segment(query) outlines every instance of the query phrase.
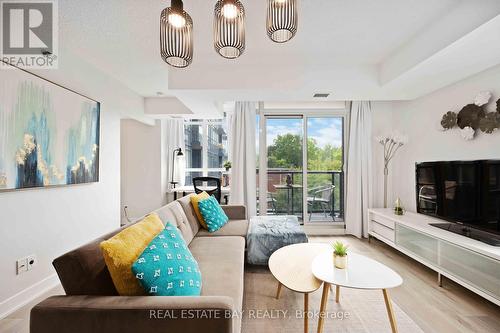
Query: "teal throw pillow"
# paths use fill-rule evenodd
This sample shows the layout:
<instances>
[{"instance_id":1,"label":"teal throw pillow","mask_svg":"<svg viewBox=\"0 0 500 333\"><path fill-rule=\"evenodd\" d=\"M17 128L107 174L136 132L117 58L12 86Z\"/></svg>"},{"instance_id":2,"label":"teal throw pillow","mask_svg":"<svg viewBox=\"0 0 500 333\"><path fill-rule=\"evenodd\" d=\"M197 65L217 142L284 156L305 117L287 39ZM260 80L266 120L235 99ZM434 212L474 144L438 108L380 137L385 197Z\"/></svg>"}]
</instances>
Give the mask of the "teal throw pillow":
<instances>
[{"instance_id":1,"label":"teal throw pillow","mask_svg":"<svg viewBox=\"0 0 500 333\"><path fill-rule=\"evenodd\" d=\"M197 262L192 255L185 243L178 229L170 223L167 223L166 228L152 240L143 252L133 264L132 269L133 274L144 289L149 295L156 296L199 296L201 292L201 273Z\"/></svg>"},{"instance_id":2,"label":"teal throw pillow","mask_svg":"<svg viewBox=\"0 0 500 333\"><path fill-rule=\"evenodd\" d=\"M227 223L229 219L225 213L220 205L215 198L216 197L211 196L210 198L203 200L199 201L198 205L200 212L208 227L208 231L212 233L218 230Z\"/></svg>"}]
</instances>

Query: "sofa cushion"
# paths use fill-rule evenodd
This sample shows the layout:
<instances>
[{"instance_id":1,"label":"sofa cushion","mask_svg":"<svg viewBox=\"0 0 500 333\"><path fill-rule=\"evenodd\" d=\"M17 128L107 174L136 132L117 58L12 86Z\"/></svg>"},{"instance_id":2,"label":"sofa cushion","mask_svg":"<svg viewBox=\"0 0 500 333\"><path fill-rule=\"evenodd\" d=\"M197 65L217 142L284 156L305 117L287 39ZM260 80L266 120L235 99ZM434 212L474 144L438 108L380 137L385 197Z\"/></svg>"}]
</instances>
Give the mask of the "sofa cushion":
<instances>
[{"instance_id":1,"label":"sofa cushion","mask_svg":"<svg viewBox=\"0 0 500 333\"><path fill-rule=\"evenodd\" d=\"M193 234L195 234L199 231L200 227L200 225L196 216L193 206L192 206L190 197L195 194L191 194L178 199L177 201L182 207L186 217L190 224L193 232Z\"/></svg>"},{"instance_id":2,"label":"sofa cushion","mask_svg":"<svg viewBox=\"0 0 500 333\"><path fill-rule=\"evenodd\" d=\"M249 224L247 220L229 220L222 228L212 233L204 229L200 229L196 236L197 237L223 236L237 236L246 237L248 229Z\"/></svg>"},{"instance_id":3,"label":"sofa cushion","mask_svg":"<svg viewBox=\"0 0 500 333\"><path fill-rule=\"evenodd\" d=\"M207 199L199 201L198 206L200 211L207 226L208 232L214 232L218 230L227 223L229 219L215 198L212 196Z\"/></svg>"},{"instance_id":4,"label":"sofa cushion","mask_svg":"<svg viewBox=\"0 0 500 333\"><path fill-rule=\"evenodd\" d=\"M160 208L155 211L158 215L162 221L165 226L169 222L176 226L179 229L186 244L189 244L192 240L199 228L194 231L192 225L188 219L181 205L178 201L174 201Z\"/></svg>"},{"instance_id":5,"label":"sofa cushion","mask_svg":"<svg viewBox=\"0 0 500 333\"><path fill-rule=\"evenodd\" d=\"M111 233L103 236L67 253L53 260L53 265L57 273L66 295L95 295L114 296L118 295L104 260L99 244L103 241L115 235L118 231L114 231Z\"/></svg>"},{"instance_id":6,"label":"sofa cushion","mask_svg":"<svg viewBox=\"0 0 500 333\"><path fill-rule=\"evenodd\" d=\"M245 243L244 238L240 237L195 237L189 246L192 254L198 262L201 271L203 288L202 286L201 296L227 296L233 298L235 308L241 310L242 306L244 287L244 261Z\"/></svg>"},{"instance_id":7,"label":"sofa cushion","mask_svg":"<svg viewBox=\"0 0 500 333\"><path fill-rule=\"evenodd\" d=\"M223 209L230 220L242 220L247 219L246 212L246 207L242 205L221 205L222 209Z\"/></svg>"},{"instance_id":8,"label":"sofa cushion","mask_svg":"<svg viewBox=\"0 0 500 333\"><path fill-rule=\"evenodd\" d=\"M134 262L154 237L160 233L165 227L156 213L149 215L140 222L125 229L111 238L101 243L100 246L107 266L117 291L122 296L132 296L145 295L144 291L139 284L132 273L131 267Z\"/></svg>"},{"instance_id":9,"label":"sofa cushion","mask_svg":"<svg viewBox=\"0 0 500 333\"><path fill-rule=\"evenodd\" d=\"M199 296L201 289L201 276L198 264L187 247L178 229L170 223L167 223L165 230L153 239L131 267L134 275L147 294L154 296Z\"/></svg>"}]
</instances>

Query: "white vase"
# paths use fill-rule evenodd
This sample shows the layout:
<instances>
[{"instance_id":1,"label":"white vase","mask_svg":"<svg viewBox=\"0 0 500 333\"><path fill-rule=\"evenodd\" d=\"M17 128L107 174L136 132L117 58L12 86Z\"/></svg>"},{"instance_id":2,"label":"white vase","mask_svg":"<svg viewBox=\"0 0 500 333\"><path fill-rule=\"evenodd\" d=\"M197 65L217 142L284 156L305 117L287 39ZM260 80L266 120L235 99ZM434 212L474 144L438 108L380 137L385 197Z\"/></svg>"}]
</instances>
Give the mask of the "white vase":
<instances>
[{"instance_id":1,"label":"white vase","mask_svg":"<svg viewBox=\"0 0 500 333\"><path fill-rule=\"evenodd\" d=\"M335 254L334 255L334 266L339 269L345 269L347 266L347 255L343 256L339 256Z\"/></svg>"}]
</instances>

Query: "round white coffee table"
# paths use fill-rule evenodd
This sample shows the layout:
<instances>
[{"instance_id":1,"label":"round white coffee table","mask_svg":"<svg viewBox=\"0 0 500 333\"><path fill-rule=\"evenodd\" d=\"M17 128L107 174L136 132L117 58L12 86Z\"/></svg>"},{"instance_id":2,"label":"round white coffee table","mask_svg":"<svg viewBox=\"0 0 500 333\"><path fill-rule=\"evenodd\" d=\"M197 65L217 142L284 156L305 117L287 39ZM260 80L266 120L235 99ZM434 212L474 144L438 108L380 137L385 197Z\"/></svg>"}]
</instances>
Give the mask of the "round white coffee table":
<instances>
[{"instance_id":1,"label":"round white coffee table","mask_svg":"<svg viewBox=\"0 0 500 333\"><path fill-rule=\"evenodd\" d=\"M304 293L304 332L308 333L308 295L321 287L322 281L318 279L312 274L311 267L313 260L320 254L331 248L329 245L317 243L301 243L283 247L274 252L271 256L268 264L271 272L278 281L278 287L276 297L279 300L282 286L299 293Z\"/></svg>"},{"instance_id":2,"label":"round white coffee table","mask_svg":"<svg viewBox=\"0 0 500 333\"><path fill-rule=\"evenodd\" d=\"M333 251L329 250L318 255L314 260L312 264L312 272L315 277L324 282L323 291L320 308L320 313L317 332L321 333L323 328L325 313L330 285L336 285L336 302L339 303L340 287L371 290L378 289L382 290L392 330L394 333L398 332L390 298L387 289L393 288L401 285L403 281L400 275L388 267L374 260L359 254L351 252L348 255L347 269L338 269L334 267L333 260Z\"/></svg>"}]
</instances>

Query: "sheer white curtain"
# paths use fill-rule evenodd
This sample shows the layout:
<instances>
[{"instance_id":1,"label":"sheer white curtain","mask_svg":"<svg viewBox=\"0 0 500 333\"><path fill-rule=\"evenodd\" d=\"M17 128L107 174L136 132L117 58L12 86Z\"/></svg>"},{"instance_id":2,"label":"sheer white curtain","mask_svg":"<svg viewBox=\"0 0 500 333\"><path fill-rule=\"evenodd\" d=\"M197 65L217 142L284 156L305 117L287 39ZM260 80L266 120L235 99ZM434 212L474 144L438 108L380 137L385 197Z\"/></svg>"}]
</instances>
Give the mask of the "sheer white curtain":
<instances>
[{"instance_id":1,"label":"sheer white curtain","mask_svg":"<svg viewBox=\"0 0 500 333\"><path fill-rule=\"evenodd\" d=\"M231 152L230 157L232 159L230 204L244 204L247 208L248 217L256 215L256 153L255 149L256 145L255 135L256 109L256 104L252 102L236 102L234 111L228 114L230 129Z\"/></svg>"},{"instance_id":2,"label":"sheer white curtain","mask_svg":"<svg viewBox=\"0 0 500 333\"><path fill-rule=\"evenodd\" d=\"M185 142L184 119L176 118L162 120L162 139L164 142L162 156L163 154L163 163L165 166L164 176L165 186L167 189L171 189L170 183L172 179L173 158L174 150L180 147L185 155ZM177 186L184 186L185 182L185 160L181 158L175 160L175 172L174 179L179 182Z\"/></svg>"},{"instance_id":3,"label":"sheer white curtain","mask_svg":"<svg viewBox=\"0 0 500 333\"><path fill-rule=\"evenodd\" d=\"M348 148L347 171L346 220L346 233L351 234L357 237L368 237L368 209L372 204L372 154L371 150L372 138L372 118L371 103L366 101L357 101L351 103L350 114L350 126Z\"/></svg>"}]
</instances>

